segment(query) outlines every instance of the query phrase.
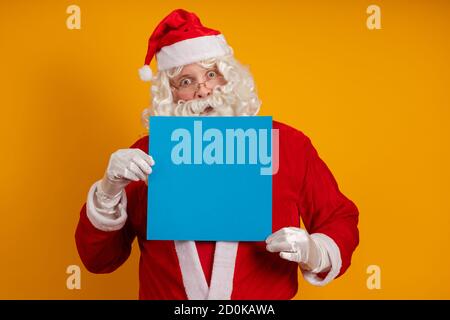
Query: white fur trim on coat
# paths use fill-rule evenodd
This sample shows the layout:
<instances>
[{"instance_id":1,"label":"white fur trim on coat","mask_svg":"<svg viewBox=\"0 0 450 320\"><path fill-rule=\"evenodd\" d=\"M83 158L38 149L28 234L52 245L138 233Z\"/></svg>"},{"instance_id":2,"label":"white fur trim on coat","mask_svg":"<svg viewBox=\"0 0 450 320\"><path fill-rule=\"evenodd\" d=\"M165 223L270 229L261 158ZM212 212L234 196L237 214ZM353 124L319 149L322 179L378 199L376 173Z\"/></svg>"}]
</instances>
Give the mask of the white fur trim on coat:
<instances>
[{"instance_id":1,"label":"white fur trim on coat","mask_svg":"<svg viewBox=\"0 0 450 320\"><path fill-rule=\"evenodd\" d=\"M196 246L194 241L174 241L186 294L189 300L230 300L233 288L234 272L238 246L238 242L224 242L220 241L216 242L211 282L211 286L208 287L198 254Z\"/></svg>"},{"instance_id":2,"label":"white fur trim on coat","mask_svg":"<svg viewBox=\"0 0 450 320\"><path fill-rule=\"evenodd\" d=\"M321 233L315 233L310 235L319 247L325 250L322 250L327 253L331 263L331 268L327 275L324 279L319 278L317 275L320 271L316 273L309 271L301 270L306 281L313 285L318 286L324 286L333 280L340 272L342 262L339 248L338 247L334 240L325 234Z\"/></svg>"},{"instance_id":3,"label":"white fur trim on coat","mask_svg":"<svg viewBox=\"0 0 450 320\"><path fill-rule=\"evenodd\" d=\"M182 276L182 278L186 294L189 300L202 300L206 299L209 289L202 268L194 241L174 241Z\"/></svg>"},{"instance_id":4,"label":"white fur trim on coat","mask_svg":"<svg viewBox=\"0 0 450 320\"><path fill-rule=\"evenodd\" d=\"M127 192L123 191L120 201L118 205L118 212L119 216L117 217L106 216L98 211L94 203L94 198L97 187L97 185L101 182L97 180L91 187L88 193L86 205L86 210L87 216L92 225L98 229L104 231L113 231L121 229L125 224L127 218L127 214L126 210L127 206L127 200L126 193Z\"/></svg>"},{"instance_id":5,"label":"white fur trim on coat","mask_svg":"<svg viewBox=\"0 0 450 320\"><path fill-rule=\"evenodd\" d=\"M230 300L233 289L233 285L235 266L238 246L238 242L226 242L218 241L216 244L210 289L209 288L208 300Z\"/></svg>"}]
</instances>

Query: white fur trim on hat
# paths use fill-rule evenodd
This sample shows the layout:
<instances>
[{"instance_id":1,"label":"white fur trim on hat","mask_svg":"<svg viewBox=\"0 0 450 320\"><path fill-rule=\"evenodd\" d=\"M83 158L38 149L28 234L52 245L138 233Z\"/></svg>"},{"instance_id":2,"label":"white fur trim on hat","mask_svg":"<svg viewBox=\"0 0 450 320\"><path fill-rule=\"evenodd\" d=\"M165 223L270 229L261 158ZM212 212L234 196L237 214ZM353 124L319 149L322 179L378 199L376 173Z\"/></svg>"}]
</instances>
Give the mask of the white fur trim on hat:
<instances>
[{"instance_id":1,"label":"white fur trim on hat","mask_svg":"<svg viewBox=\"0 0 450 320\"><path fill-rule=\"evenodd\" d=\"M139 69L139 75L141 80L144 81L148 82L152 80L153 76L153 74L151 68L150 69L149 65L145 65Z\"/></svg>"},{"instance_id":2,"label":"white fur trim on hat","mask_svg":"<svg viewBox=\"0 0 450 320\"><path fill-rule=\"evenodd\" d=\"M181 66L207 59L221 56L231 54L232 50L228 45L223 35L215 35L193 38L177 42L169 46L163 47L156 55L159 70L166 70L174 67Z\"/></svg>"}]
</instances>

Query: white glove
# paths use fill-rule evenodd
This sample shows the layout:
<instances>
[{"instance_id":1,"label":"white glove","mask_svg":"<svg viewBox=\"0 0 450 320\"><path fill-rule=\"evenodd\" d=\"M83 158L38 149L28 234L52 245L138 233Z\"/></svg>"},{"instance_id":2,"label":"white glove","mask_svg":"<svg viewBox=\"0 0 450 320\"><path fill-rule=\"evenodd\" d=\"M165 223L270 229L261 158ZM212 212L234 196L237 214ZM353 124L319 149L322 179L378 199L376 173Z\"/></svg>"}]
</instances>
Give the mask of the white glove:
<instances>
[{"instance_id":1,"label":"white glove","mask_svg":"<svg viewBox=\"0 0 450 320\"><path fill-rule=\"evenodd\" d=\"M319 243L316 243L306 230L294 227L285 227L270 235L266 240L266 249L270 252L280 252L280 257L289 261L297 262L303 270L315 272L321 272L330 267L330 262L326 250L321 247Z\"/></svg>"},{"instance_id":2,"label":"white glove","mask_svg":"<svg viewBox=\"0 0 450 320\"><path fill-rule=\"evenodd\" d=\"M99 194L106 199L100 199L105 201L117 198L124 188L132 181L137 181L141 180L147 183L147 178L150 173L151 175L152 170L151 166L155 165L153 158L138 148L131 149L120 149L112 154L109 160L109 163L104 175L99 185Z\"/></svg>"}]
</instances>

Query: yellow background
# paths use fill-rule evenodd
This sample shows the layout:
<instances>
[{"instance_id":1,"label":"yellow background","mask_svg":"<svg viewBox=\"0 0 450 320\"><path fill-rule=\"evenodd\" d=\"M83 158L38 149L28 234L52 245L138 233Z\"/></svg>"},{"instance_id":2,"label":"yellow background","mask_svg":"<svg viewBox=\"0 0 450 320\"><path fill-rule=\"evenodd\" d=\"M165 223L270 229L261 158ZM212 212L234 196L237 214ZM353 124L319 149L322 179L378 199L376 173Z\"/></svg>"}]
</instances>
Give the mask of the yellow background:
<instances>
[{"instance_id":1,"label":"yellow background","mask_svg":"<svg viewBox=\"0 0 450 320\"><path fill-rule=\"evenodd\" d=\"M299 129L309 136L334 174L342 190L360 209L360 245L355 252L352 265L344 276L323 288L312 287L301 278L298 299L450 299L450 204L449 99L450 71L450 1L151 1L2 1L0 5L0 34L1 168L0 299L136 299L138 291L138 248L135 242L132 256L118 271L105 275L90 274L82 267L81 290L67 290L66 285L66 267L71 264L82 265L75 247L74 234L79 212L91 184L101 178L111 153L117 149L127 147L145 133L140 121L140 112L150 102L149 85L138 80L137 69L143 64L148 38L156 25L171 10L181 7L197 13L204 24L222 31L241 62L251 66L263 103L262 112ZM381 7L382 30L368 30L366 26L366 8L373 3ZM66 7L75 3L81 7L81 30L66 29ZM381 269L381 290L369 290L366 285L368 265L378 265Z\"/></svg>"}]
</instances>

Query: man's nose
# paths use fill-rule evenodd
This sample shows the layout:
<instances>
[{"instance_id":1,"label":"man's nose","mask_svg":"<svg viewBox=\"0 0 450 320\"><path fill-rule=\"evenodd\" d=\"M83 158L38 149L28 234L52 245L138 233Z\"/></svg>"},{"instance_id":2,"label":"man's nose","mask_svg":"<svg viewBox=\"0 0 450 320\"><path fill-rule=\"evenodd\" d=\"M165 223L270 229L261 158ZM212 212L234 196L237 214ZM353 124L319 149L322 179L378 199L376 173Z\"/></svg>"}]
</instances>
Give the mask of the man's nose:
<instances>
[{"instance_id":1,"label":"man's nose","mask_svg":"<svg viewBox=\"0 0 450 320\"><path fill-rule=\"evenodd\" d=\"M204 98L210 95L212 91L212 90L208 88L205 84L201 83L200 82L199 87L196 93L196 98Z\"/></svg>"}]
</instances>

